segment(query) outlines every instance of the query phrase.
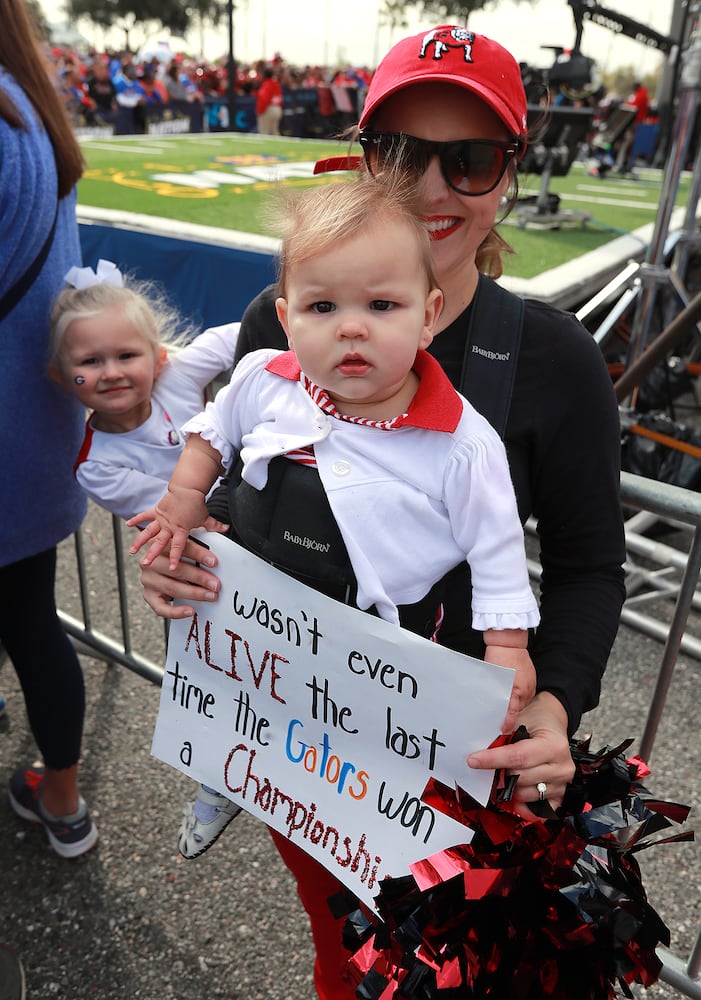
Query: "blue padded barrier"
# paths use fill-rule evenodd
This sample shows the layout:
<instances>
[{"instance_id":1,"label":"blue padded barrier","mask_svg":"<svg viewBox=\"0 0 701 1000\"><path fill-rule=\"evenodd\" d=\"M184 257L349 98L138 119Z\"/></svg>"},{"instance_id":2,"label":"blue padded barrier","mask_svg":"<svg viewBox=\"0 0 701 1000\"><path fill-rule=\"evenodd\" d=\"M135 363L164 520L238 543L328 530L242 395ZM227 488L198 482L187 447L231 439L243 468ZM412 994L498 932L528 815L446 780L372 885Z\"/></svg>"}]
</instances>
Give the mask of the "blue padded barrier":
<instances>
[{"instance_id":1,"label":"blue padded barrier","mask_svg":"<svg viewBox=\"0 0 701 1000\"><path fill-rule=\"evenodd\" d=\"M275 279L275 260L271 254L232 247L214 245L141 231L106 225L81 223L79 227L84 265L94 267L100 258L111 260L122 270L132 273L138 278L159 281L181 313L203 328L241 319L245 308L260 290Z\"/></svg>"}]
</instances>

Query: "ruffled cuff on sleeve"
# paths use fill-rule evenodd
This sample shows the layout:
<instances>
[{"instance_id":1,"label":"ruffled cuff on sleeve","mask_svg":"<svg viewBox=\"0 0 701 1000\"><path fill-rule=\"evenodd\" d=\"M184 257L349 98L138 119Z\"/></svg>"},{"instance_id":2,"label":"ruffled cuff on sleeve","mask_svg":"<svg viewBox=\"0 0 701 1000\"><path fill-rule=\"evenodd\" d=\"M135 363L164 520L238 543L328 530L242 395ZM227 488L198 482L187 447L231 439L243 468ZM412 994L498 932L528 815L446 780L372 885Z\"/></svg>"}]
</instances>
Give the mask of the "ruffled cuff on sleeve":
<instances>
[{"instance_id":1,"label":"ruffled cuff on sleeve","mask_svg":"<svg viewBox=\"0 0 701 1000\"><path fill-rule=\"evenodd\" d=\"M540 620L539 610L535 609L530 611L498 613L488 612L473 612L472 625L473 629L481 632L491 629L497 630L514 629L523 629L536 628Z\"/></svg>"}]
</instances>

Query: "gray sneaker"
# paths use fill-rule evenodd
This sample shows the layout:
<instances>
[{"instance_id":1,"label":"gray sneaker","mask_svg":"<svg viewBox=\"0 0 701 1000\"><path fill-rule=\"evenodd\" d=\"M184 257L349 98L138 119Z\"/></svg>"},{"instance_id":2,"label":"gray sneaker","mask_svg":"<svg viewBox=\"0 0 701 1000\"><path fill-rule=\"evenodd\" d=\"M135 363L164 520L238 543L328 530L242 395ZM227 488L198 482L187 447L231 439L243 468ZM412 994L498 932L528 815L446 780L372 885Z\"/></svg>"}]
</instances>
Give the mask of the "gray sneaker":
<instances>
[{"instance_id":1,"label":"gray sneaker","mask_svg":"<svg viewBox=\"0 0 701 1000\"><path fill-rule=\"evenodd\" d=\"M50 844L56 853L65 858L75 858L90 850L97 842L97 831L91 819L84 800L80 799L78 809L72 816L54 817L46 813L41 803L40 792L44 777L44 767L31 767L17 770L10 780L9 791L10 804L17 815L30 822L44 824Z\"/></svg>"}]
</instances>

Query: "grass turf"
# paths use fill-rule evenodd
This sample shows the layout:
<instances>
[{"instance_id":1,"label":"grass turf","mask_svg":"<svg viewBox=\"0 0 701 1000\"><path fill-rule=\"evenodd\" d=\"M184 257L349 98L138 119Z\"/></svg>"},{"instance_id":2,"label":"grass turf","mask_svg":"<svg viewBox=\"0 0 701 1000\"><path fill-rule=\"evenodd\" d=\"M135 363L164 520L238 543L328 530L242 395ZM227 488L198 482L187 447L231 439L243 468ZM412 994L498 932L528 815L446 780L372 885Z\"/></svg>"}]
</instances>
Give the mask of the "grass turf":
<instances>
[{"instance_id":1,"label":"grass turf","mask_svg":"<svg viewBox=\"0 0 701 1000\"><path fill-rule=\"evenodd\" d=\"M337 183L347 175L337 173L313 177L312 166L317 159L347 153L347 144L331 141L276 138L240 133L216 133L186 136L89 137L82 142L87 168L79 186L79 204L131 212L271 236L265 212L278 185L301 187L321 183ZM590 215L585 224L577 220L556 230L511 224L502 226L502 233L517 252L505 260L505 274L528 279L607 243L615 237L656 221L663 173L645 169L639 171L639 179L589 176L585 164L575 163L565 177L553 177L547 190L560 196L560 208ZM520 175L521 197L535 196L539 192L541 177ZM689 177L681 176L676 204L684 204L689 190ZM517 224L518 208L510 218Z\"/></svg>"}]
</instances>

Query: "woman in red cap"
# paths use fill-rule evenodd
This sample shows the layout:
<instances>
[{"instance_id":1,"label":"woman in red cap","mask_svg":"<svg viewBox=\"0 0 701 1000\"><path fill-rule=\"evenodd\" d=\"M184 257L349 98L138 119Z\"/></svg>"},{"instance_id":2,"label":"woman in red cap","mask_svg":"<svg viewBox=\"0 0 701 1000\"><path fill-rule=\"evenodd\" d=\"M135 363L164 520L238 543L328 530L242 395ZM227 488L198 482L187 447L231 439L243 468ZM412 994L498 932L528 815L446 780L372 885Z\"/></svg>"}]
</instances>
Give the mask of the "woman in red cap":
<instances>
[{"instance_id":1,"label":"woman in red cap","mask_svg":"<svg viewBox=\"0 0 701 1000\"><path fill-rule=\"evenodd\" d=\"M502 46L461 26L442 26L399 41L385 56L372 79L358 130L364 165L373 174L396 167L412 172L418 180L422 213L431 235L434 269L446 301L431 350L450 378L496 424L490 397L506 388L502 428L522 522L532 515L537 520L543 570L540 590L541 622L528 647L538 675L538 692L519 718L531 738L475 754L468 761L474 768L502 768L521 776L513 792L516 807L528 815L525 789L537 785L556 808L574 771L567 738L577 729L582 713L596 707L624 596L623 565L625 550L619 494L620 443L617 405L602 354L588 332L570 315L532 299L523 303L520 340L512 338L520 317L494 298L494 280L501 275L501 254L510 249L494 228L516 201L517 165L527 143L527 105L518 64ZM342 921L331 918L326 900L339 888L330 874L288 842L281 847L311 921L316 948L315 983L321 1000L351 1000L355 990L341 978L347 954L341 943ZM216 600L218 582L211 572L182 563L176 574L169 574L165 558L143 571L146 601L166 617L187 617L193 609L169 604L172 598ZM245 312L237 354L286 344L274 310L275 290L272 286L261 293ZM445 596L445 619L439 642L481 658L480 637L464 628L464 608L470 606L467 572L452 575ZM490 386L481 402L471 396L470 386Z\"/></svg>"}]
</instances>

